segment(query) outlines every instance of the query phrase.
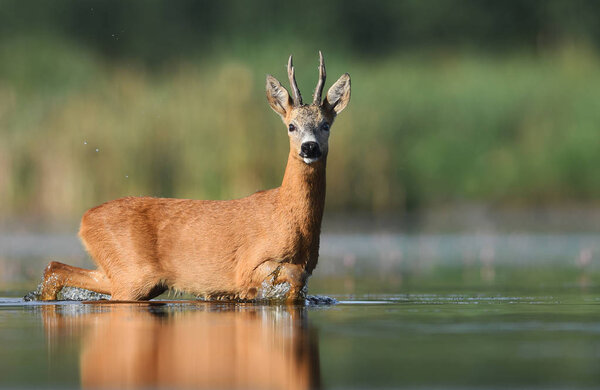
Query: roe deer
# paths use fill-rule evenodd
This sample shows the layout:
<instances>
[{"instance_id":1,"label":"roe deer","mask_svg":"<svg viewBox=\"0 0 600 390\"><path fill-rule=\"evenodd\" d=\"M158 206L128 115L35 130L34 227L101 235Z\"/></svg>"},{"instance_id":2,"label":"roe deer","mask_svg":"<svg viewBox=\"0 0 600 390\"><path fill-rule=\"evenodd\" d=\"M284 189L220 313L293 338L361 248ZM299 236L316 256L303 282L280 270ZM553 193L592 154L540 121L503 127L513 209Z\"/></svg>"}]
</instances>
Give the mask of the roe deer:
<instances>
[{"instance_id":1,"label":"roe deer","mask_svg":"<svg viewBox=\"0 0 600 390\"><path fill-rule=\"evenodd\" d=\"M286 307L231 305L215 307L209 304L196 305L194 311L179 307L154 305L150 306L103 305L101 309L85 305L75 313L57 305L42 306L42 316L50 351L58 356L66 343L71 353L73 343L81 346L79 352L79 373L81 388L88 389L279 389L293 390L316 389L321 387L320 376L318 338L316 330L309 325L306 307L290 306ZM65 337L73 342L64 343Z\"/></svg>"},{"instance_id":2,"label":"roe deer","mask_svg":"<svg viewBox=\"0 0 600 390\"><path fill-rule=\"evenodd\" d=\"M63 286L77 287L111 295L111 300L148 300L169 289L190 293L206 299L236 299L247 300L269 298L273 295L291 302L303 299L307 280L317 264L321 224L325 198L326 166L330 125L350 100L350 77L347 73L341 76L329 90L322 103L321 97L326 75L323 57L320 51L319 78L311 105L304 104L295 79L295 72L290 55L287 68L293 96L271 74L266 77L266 95L271 108L280 115L288 130L291 148L281 187L256 193L245 198L225 201L212 201L142 197L127 197L108 202L87 211L82 218L79 236L98 268L94 270L87 270L52 261L45 270L41 291L41 300L55 300Z\"/></svg>"}]
</instances>

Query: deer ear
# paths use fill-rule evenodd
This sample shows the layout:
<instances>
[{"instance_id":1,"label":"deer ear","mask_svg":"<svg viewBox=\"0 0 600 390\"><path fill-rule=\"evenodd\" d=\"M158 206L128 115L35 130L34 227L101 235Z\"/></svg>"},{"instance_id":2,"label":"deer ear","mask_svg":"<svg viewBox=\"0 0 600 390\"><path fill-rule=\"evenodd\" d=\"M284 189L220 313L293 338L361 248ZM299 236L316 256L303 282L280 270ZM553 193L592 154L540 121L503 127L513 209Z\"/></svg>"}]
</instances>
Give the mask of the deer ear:
<instances>
[{"instance_id":1,"label":"deer ear","mask_svg":"<svg viewBox=\"0 0 600 390\"><path fill-rule=\"evenodd\" d=\"M351 93L351 84L350 75L347 73L345 73L331 86L323 103L324 107L329 110L334 112L337 116L347 105L350 99Z\"/></svg>"},{"instance_id":2,"label":"deer ear","mask_svg":"<svg viewBox=\"0 0 600 390\"><path fill-rule=\"evenodd\" d=\"M282 86L280 82L271 75L267 75L266 82L266 91L267 99L272 109L277 112L283 119L293 106L291 98L287 90Z\"/></svg>"}]
</instances>

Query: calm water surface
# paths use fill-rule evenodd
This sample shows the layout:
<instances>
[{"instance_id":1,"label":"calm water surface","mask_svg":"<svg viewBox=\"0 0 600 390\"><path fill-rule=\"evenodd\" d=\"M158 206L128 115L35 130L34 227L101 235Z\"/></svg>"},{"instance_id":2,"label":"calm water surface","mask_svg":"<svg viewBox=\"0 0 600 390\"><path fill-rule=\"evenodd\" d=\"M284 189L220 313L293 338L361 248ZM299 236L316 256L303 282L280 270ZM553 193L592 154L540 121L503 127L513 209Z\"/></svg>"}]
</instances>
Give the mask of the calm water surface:
<instances>
[{"instance_id":1,"label":"calm water surface","mask_svg":"<svg viewBox=\"0 0 600 390\"><path fill-rule=\"evenodd\" d=\"M148 304L125 304L62 302L55 304L27 303L18 298L0 298L0 383L3 388L242 388L265 389L354 388L593 388L600 386L600 295L561 288L558 295L412 294L393 295L337 296L339 305L296 307L190 302L155 302Z\"/></svg>"}]
</instances>

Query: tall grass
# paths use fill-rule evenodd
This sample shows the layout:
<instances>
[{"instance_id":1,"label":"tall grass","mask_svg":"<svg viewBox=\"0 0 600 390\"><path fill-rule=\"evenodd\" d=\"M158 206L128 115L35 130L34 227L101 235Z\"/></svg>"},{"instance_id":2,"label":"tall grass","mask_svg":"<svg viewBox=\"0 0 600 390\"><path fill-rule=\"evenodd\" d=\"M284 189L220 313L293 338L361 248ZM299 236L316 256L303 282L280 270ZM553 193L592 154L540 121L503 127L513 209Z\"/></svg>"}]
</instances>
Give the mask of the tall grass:
<instances>
[{"instance_id":1,"label":"tall grass","mask_svg":"<svg viewBox=\"0 0 600 390\"><path fill-rule=\"evenodd\" d=\"M177 61L156 72L131 63L110 63L64 41L19 40L2 44L0 68L0 215L6 217L22 215L71 220L95 204L125 195L142 195L224 199L239 197L280 183L288 152L286 131L264 98L264 74L269 72L285 82L285 53L257 52L245 59L221 55L208 60ZM600 126L600 61L590 50L567 48L563 51L536 57L516 54L507 58L494 58L465 54L388 56L380 60L327 56L329 83L347 70L352 76L352 101L332 129L328 173L328 210L400 210L457 202L488 201L503 204L530 204L595 200L600 193ZM296 59L300 88L308 96L316 81L316 58L301 53Z\"/></svg>"}]
</instances>

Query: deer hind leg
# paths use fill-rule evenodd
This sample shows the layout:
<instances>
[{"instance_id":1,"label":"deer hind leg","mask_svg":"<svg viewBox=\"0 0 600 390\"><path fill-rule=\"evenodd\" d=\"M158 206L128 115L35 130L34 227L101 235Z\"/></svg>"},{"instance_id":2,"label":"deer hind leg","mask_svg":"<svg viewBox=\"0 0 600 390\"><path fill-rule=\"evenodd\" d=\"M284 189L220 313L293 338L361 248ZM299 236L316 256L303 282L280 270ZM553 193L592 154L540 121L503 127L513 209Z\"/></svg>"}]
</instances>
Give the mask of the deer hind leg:
<instances>
[{"instance_id":1,"label":"deer hind leg","mask_svg":"<svg viewBox=\"0 0 600 390\"><path fill-rule=\"evenodd\" d=\"M57 299L57 295L64 286L81 288L105 294L111 294L111 285L109 280L103 272L99 270L89 270L72 266L58 262L52 261L47 266L44 273L41 292L41 299L45 301Z\"/></svg>"}]
</instances>

